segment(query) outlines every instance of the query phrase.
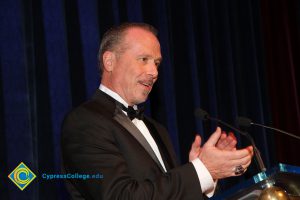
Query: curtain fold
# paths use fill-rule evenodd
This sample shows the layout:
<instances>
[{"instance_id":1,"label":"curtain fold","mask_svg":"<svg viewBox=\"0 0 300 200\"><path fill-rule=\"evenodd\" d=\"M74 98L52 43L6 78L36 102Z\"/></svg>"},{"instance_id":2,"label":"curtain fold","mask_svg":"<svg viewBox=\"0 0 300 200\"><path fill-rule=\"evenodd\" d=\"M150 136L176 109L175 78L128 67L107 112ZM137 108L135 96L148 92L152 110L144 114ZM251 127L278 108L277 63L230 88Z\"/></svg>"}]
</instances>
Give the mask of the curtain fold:
<instances>
[{"instance_id":1,"label":"curtain fold","mask_svg":"<svg viewBox=\"0 0 300 200\"><path fill-rule=\"evenodd\" d=\"M300 45L300 27L299 23L300 3L294 0L290 1L276 0L274 4L267 0L261 2L262 12L262 20L264 35L264 43L266 50L266 54L265 58L268 84L268 90L267 92L271 98L270 105L272 113L272 121L275 127L282 129L295 134L299 136L300 128L299 86L299 71L300 59L299 55ZM295 152L296 152L300 144L299 140L294 139L277 133L275 139L276 149L277 161L291 163L300 166L300 161Z\"/></svg>"}]
</instances>

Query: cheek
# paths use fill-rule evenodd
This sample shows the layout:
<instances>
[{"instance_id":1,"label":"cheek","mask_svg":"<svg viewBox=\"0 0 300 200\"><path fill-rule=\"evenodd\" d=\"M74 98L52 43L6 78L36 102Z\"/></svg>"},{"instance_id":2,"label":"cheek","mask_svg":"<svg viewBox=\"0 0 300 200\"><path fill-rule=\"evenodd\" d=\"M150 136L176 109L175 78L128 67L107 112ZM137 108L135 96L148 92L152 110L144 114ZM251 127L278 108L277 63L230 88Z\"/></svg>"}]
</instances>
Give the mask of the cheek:
<instances>
[{"instance_id":1,"label":"cheek","mask_svg":"<svg viewBox=\"0 0 300 200\"><path fill-rule=\"evenodd\" d=\"M125 86L127 87L132 86L133 82L134 82L134 78L133 73L128 70L120 69L120 71L119 69L115 78L117 78L119 84L124 87Z\"/></svg>"}]
</instances>

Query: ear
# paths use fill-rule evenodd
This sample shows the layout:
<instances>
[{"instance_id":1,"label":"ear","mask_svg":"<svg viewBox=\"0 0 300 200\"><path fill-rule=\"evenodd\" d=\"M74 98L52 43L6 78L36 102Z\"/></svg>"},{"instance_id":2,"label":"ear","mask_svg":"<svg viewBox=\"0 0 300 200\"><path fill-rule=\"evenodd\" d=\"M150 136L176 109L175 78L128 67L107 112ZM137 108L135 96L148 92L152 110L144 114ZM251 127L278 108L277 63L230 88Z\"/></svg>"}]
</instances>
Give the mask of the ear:
<instances>
[{"instance_id":1,"label":"ear","mask_svg":"<svg viewBox=\"0 0 300 200\"><path fill-rule=\"evenodd\" d=\"M107 51L103 54L103 58L104 70L105 70L109 72L113 71L115 60L115 56L114 52L108 51Z\"/></svg>"}]
</instances>

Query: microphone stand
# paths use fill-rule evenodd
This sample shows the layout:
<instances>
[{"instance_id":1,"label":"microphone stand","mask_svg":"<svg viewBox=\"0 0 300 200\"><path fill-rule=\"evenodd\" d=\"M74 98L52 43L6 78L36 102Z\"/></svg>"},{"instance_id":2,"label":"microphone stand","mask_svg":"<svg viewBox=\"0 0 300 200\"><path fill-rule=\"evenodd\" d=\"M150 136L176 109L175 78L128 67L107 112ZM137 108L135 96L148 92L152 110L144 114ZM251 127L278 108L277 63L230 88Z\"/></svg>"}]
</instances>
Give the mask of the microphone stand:
<instances>
[{"instance_id":1,"label":"microphone stand","mask_svg":"<svg viewBox=\"0 0 300 200\"><path fill-rule=\"evenodd\" d=\"M288 132L275 128L261 124L256 123L252 122L249 124L261 127L272 130L285 134L291 137L293 137L300 140L300 137Z\"/></svg>"}]
</instances>

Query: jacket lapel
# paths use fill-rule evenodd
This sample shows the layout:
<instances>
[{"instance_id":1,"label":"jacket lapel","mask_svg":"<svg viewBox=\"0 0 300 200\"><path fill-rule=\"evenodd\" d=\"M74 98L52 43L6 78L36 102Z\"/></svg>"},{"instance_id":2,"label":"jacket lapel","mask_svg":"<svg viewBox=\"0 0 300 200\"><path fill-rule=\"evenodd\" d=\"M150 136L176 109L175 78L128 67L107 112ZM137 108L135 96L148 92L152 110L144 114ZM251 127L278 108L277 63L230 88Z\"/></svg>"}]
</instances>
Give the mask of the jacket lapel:
<instances>
[{"instance_id":1,"label":"jacket lapel","mask_svg":"<svg viewBox=\"0 0 300 200\"><path fill-rule=\"evenodd\" d=\"M168 169L175 167L177 162L176 159L176 155L174 152L172 144L170 143L170 139L168 138L168 134L166 131L166 130L160 128L153 122L147 117L144 117L144 122L150 131L160 149L161 153L164 158L163 159L166 166L166 168L168 164Z\"/></svg>"},{"instance_id":2,"label":"jacket lapel","mask_svg":"<svg viewBox=\"0 0 300 200\"><path fill-rule=\"evenodd\" d=\"M150 145L147 141L143 135L139 130L126 115L122 112L121 107L120 109L118 105L116 105L114 117L113 118L129 132L143 147L149 154L152 158L158 165L162 172L165 172L156 155Z\"/></svg>"}]
</instances>

